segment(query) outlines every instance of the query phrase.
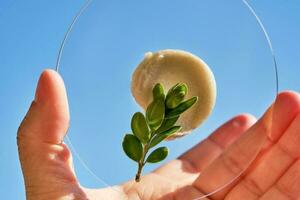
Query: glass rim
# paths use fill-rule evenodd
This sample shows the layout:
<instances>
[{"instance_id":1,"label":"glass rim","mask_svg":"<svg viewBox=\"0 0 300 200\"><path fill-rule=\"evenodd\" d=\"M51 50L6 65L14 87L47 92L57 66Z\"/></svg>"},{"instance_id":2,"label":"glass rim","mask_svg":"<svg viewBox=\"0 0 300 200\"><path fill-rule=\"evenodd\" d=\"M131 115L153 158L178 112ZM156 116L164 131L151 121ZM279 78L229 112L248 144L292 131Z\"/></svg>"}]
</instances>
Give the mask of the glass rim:
<instances>
[{"instance_id":1,"label":"glass rim","mask_svg":"<svg viewBox=\"0 0 300 200\"><path fill-rule=\"evenodd\" d=\"M264 36L268 46L269 51L271 55L272 59L275 81L275 100L279 92L279 77L277 61L274 49L273 48L272 42L268 33L268 32L259 16L257 14L254 8L249 4L247 0L240 0L248 10L255 19L257 24L259 28L262 32ZM61 61L64 51L65 46L72 32L74 27L77 23L80 18L88 9L92 5L93 0L86 0L86 1L75 15L67 28L61 43L59 49L56 60L55 71L59 73L61 66ZM75 156L86 171L100 183L107 187L111 188L113 191L121 193L122 191L114 187L107 183L97 175L93 172L82 158L72 143L70 138L66 134L65 138ZM243 174L249 167L255 159L260 151L262 146L258 151L254 158L250 160L249 165L246 166L237 176L232 178L231 180L224 184L218 187L214 190L197 198L192 200L198 200L203 199L212 195L222 190L231 184Z\"/></svg>"}]
</instances>

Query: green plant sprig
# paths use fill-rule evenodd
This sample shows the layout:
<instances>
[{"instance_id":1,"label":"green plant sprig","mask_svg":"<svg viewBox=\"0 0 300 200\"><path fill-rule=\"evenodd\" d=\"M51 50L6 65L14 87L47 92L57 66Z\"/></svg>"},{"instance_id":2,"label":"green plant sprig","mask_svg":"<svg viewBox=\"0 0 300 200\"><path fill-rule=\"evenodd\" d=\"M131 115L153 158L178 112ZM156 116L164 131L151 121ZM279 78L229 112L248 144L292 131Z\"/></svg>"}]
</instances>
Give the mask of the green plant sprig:
<instances>
[{"instance_id":1,"label":"green plant sprig","mask_svg":"<svg viewBox=\"0 0 300 200\"><path fill-rule=\"evenodd\" d=\"M142 170L146 163L156 163L165 159L169 152L167 147L160 147L154 150L148 155L149 150L156 146L164 140L182 129L182 127L175 125L181 114L183 113L193 106L198 101L198 97L193 97L187 100L184 100L186 95L187 95L188 89L187 85L183 83L179 83L170 88L165 96L163 85L157 82L152 91L153 95L153 100L147 107L145 115L141 112L137 112L132 116L131 124L132 134L125 134L122 145L124 151L128 157L138 163L138 170L135 179L136 183L140 181Z\"/></svg>"}]
</instances>

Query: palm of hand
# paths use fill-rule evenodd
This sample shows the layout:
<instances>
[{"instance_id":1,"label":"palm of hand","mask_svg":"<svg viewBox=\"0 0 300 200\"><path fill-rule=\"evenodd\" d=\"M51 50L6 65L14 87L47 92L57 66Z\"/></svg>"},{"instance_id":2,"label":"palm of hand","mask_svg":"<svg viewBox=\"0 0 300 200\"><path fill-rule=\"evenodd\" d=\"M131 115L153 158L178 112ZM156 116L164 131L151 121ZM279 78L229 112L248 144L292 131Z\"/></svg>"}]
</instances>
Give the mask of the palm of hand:
<instances>
[{"instance_id":1,"label":"palm of hand","mask_svg":"<svg viewBox=\"0 0 300 200\"><path fill-rule=\"evenodd\" d=\"M272 200L300 199L300 179L300 162L296 160L300 154L299 146L300 142L300 98L298 94L290 92L281 93L278 97L276 103L272 105L261 119L254 126L255 119L248 115L241 115L234 118L219 128L205 140L184 154L176 160L170 162L151 173L143 177L141 182L137 184L131 181L115 187L118 192L109 188L105 189L87 189L78 184L72 165L72 160L70 152L67 146L61 143L62 139L67 131L69 118L68 105L62 80L55 72L47 70L42 74L38 86L35 100L20 127L18 133L18 144L21 163L25 181L27 199L107 199L154 200L182 199L191 200L213 191L235 177L246 167L257 150L257 144L263 144L266 140L266 133L270 133L262 151L245 174L227 187L206 199L250 200L255 199ZM267 125L272 113L274 117L271 129Z\"/></svg>"}]
</instances>

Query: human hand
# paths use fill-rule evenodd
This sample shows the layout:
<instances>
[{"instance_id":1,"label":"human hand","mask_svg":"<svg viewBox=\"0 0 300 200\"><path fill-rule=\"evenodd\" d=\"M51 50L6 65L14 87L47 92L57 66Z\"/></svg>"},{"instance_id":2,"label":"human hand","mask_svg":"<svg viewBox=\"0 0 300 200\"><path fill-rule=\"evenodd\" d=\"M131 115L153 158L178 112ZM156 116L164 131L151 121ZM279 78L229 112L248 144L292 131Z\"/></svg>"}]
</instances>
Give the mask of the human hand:
<instances>
[{"instance_id":1,"label":"human hand","mask_svg":"<svg viewBox=\"0 0 300 200\"><path fill-rule=\"evenodd\" d=\"M63 82L59 75L51 70L47 70L42 73L39 81L35 99L32 104L18 131L18 142L19 154L25 182L27 200L62 199L89 199L96 200L100 199L125 200L165 200L191 200L210 192L223 185L229 180L239 174L242 170L247 165L257 149L257 144L261 144L266 138L266 134L270 132L267 143L249 169L239 178L223 190L213 195L208 199L247 200L257 199L268 200L277 200L300 199L300 164L299 160L300 152L300 95L294 92L284 92L280 94L261 119L256 122L255 118L250 115L243 114L235 117L220 127L206 139L178 158L168 163L151 173L143 177L140 183L130 181L115 187L119 192L109 189L88 189L81 186L77 180L72 166L72 158L69 148L62 142L67 131L69 123L69 115L67 97ZM270 130L266 123L270 116L273 111L274 118L272 119L273 125Z\"/></svg>"}]
</instances>

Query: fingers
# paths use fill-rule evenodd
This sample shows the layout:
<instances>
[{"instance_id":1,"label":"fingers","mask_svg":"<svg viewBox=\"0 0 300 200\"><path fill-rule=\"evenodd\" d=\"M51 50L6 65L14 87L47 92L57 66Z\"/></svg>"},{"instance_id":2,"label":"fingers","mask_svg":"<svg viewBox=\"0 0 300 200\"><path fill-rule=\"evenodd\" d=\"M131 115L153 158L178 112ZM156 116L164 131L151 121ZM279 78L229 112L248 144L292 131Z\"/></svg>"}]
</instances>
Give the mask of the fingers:
<instances>
[{"instance_id":1,"label":"fingers","mask_svg":"<svg viewBox=\"0 0 300 200\"><path fill-rule=\"evenodd\" d=\"M299 191L300 185L300 160L297 160L288 170L278 181L274 186L269 189L269 190L260 198L264 200L275 199L282 200L299 199L300 197L300 189Z\"/></svg>"},{"instance_id":2,"label":"fingers","mask_svg":"<svg viewBox=\"0 0 300 200\"><path fill-rule=\"evenodd\" d=\"M237 116L227 122L211 134L208 138L201 142L185 153L176 160L174 160L168 163L155 171L155 173L159 174L165 177L170 178L175 181L179 180L182 185L187 183L189 184L193 182L199 173L223 152L226 148L240 137L251 125L255 123L256 119L252 116L248 114L244 114ZM192 188L187 188L184 190L191 190ZM193 175L190 174L193 173Z\"/></svg>"},{"instance_id":3,"label":"fingers","mask_svg":"<svg viewBox=\"0 0 300 200\"><path fill-rule=\"evenodd\" d=\"M243 197L240 195L252 196L256 198L263 195L271 186L277 182L277 181L295 161L299 158L300 154L300 147L299 149L300 141L300 114L298 114L289 127L281 137L277 143L272 145L270 149L265 153L261 157L259 162L252 171L247 174L243 179L228 195L228 197ZM242 194L241 191L245 191Z\"/></svg>"},{"instance_id":4,"label":"fingers","mask_svg":"<svg viewBox=\"0 0 300 200\"><path fill-rule=\"evenodd\" d=\"M37 140L44 142L56 144L61 143L62 140L67 131L69 123L69 114L67 97L63 81L59 75L55 71L51 70L45 70L41 75L37 86L35 99L32 104L18 131L18 135L20 139L25 138Z\"/></svg>"},{"instance_id":5,"label":"fingers","mask_svg":"<svg viewBox=\"0 0 300 200\"><path fill-rule=\"evenodd\" d=\"M279 139L284 132L288 127L295 117L300 111L300 105L299 107L300 98L300 94L292 91L286 91L281 93L277 96L276 102L274 106L274 110L273 121L272 130L269 138L274 142Z\"/></svg>"},{"instance_id":6,"label":"fingers","mask_svg":"<svg viewBox=\"0 0 300 200\"><path fill-rule=\"evenodd\" d=\"M223 152L224 148L225 149L240 137L242 133L243 133L250 127L255 123L256 119L252 116L247 114L243 114L235 117L227 122L215 131L206 139L179 157L180 160L186 161L190 163L196 171L200 171L208 165Z\"/></svg>"},{"instance_id":7,"label":"fingers","mask_svg":"<svg viewBox=\"0 0 300 200\"><path fill-rule=\"evenodd\" d=\"M252 159L257 153L259 149L258 148L266 141L268 132L269 134L271 129L274 134L273 139L279 138L291 123L300 109L300 101L298 95L290 92L286 92L279 95L275 103L256 124L249 129L237 142L230 147L206 169L202 173L194 183L194 186L204 193L209 193L226 184L244 170ZM238 181L236 181L228 187L212 196L213 199L223 199L230 190L236 185ZM272 116L281 116L272 119L272 127L268 126ZM248 185L252 185L255 189L255 183L252 182ZM256 167L252 166L251 169Z\"/></svg>"},{"instance_id":8,"label":"fingers","mask_svg":"<svg viewBox=\"0 0 300 200\"><path fill-rule=\"evenodd\" d=\"M174 200L181 200L185 199L192 200L196 200L200 197L203 197L204 195L204 194L191 185L187 185L187 186L181 188L174 193ZM200 199L202 200L210 200L210 198L208 197L204 198Z\"/></svg>"}]
</instances>

